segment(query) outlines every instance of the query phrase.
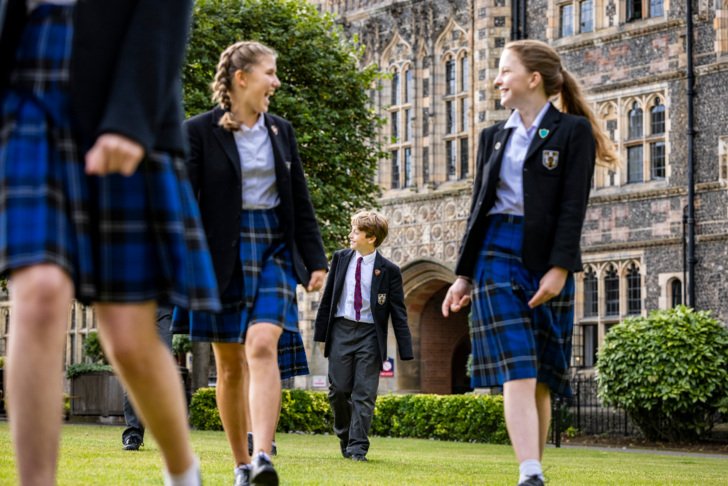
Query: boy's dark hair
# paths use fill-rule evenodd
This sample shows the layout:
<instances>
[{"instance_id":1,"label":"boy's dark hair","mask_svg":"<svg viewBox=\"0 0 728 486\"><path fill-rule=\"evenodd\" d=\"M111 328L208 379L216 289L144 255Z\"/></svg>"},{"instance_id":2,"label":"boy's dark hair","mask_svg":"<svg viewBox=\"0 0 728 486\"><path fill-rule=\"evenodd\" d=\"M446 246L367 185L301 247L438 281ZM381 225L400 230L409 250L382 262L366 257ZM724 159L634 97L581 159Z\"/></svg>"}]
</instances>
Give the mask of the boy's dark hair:
<instances>
[{"instance_id":1,"label":"boy's dark hair","mask_svg":"<svg viewBox=\"0 0 728 486\"><path fill-rule=\"evenodd\" d=\"M374 247L379 247L388 235L388 219L382 214L373 210L362 210L353 215L351 219L352 226L365 233L367 237L375 237Z\"/></svg>"}]
</instances>

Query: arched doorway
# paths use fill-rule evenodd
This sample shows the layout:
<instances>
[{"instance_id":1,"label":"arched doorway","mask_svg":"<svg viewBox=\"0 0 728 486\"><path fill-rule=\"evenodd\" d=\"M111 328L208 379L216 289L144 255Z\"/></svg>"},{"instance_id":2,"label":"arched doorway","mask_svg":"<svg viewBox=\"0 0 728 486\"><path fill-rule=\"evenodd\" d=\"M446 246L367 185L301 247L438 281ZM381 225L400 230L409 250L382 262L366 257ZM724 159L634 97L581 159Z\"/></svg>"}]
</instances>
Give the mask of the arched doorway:
<instances>
[{"instance_id":1,"label":"arched doorway","mask_svg":"<svg viewBox=\"0 0 728 486\"><path fill-rule=\"evenodd\" d=\"M402 269L409 323L413 338L415 361L400 363L400 369L404 372L399 375L398 385L400 390L411 390L425 393L450 394L456 389L462 391L464 383L469 384L469 380L465 376L465 365L469 351L469 334L467 320L469 309L464 310L445 319L441 313L441 305L447 289L456 276L449 268L436 261L426 260L418 260L403 267Z\"/></svg>"},{"instance_id":2,"label":"arched doorway","mask_svg":"<svg viewBox=\"0 0 728 486\"><path fill-rule=\"evenodd\" d=\"M462 337L456 345L452 355L452 361L451 372L452 394L459 394L471 392L473 389L470 382L470 377L468 371L468 363L471 351L471 344L469 334Z\"/></svg>"}]
</instances>

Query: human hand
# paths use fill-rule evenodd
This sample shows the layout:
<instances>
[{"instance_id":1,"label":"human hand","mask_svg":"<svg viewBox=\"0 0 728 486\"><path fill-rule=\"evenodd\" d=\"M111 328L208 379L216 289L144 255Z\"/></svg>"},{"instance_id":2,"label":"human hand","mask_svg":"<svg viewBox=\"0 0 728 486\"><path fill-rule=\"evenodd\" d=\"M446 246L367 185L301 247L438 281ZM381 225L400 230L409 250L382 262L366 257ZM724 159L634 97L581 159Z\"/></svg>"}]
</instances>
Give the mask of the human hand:
<instances>
[{"instance_id":1,"label":"human hand","mask_svg":"<svg viewBox=\"0 0 728 486\"><path fill-rule=\"evenodd\" d=\"M540 279L539 287L537 291L528 303L530 308L534 308L548 301L554 297L560 294L565 284L569 271L561 267L553 267Z\"/></svg>"},{"instance_id":2,"label":"human hand","mask_svg":"<svg viewBox=\"0 0 728 486\"><path fill-rule=\"evenodd\" d=\"M450 312L456 312L460 311L462 307L469 305L470 301L470 296L472 289L472 283L463 277L458 277L448 290L444 300L443 301L441 310L444 317L448 317Z\"/></svg>"},{"instance_id":3,"label":"human hand","mask_svg":"<svg viewBox=\"0 0 728 486\"><path fill-rule=\"evenodd\" d=\"M307 287L307 291L309 292L313 291L317 291L321 289L324 283L326 274L326 270L317 270L311 273L311 277Z\"/></svg>"},{"instance_id":4,"label":"human hand","mask_svg":"<svg viewBox=\"0 0 728 486\"><path fill-rule=\"evenodd\" d=\"M97 175L101 176L113 173L119 173L125 176L130 176L135 172L144 155L144 149L139 143L127 137L109 132L98 137L94 145L88 152L85 157L86 167L86 173L90 175Z\"/></svg>"}]
</instances>

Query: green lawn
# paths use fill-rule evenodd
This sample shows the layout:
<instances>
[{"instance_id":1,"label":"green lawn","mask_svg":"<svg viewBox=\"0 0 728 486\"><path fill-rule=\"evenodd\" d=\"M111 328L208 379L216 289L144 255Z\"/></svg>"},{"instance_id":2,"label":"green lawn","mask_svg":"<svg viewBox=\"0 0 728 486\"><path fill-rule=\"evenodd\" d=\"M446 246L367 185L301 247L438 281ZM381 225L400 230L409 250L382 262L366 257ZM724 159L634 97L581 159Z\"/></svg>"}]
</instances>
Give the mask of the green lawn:
<instances>
[{"instance_id":1,"label":"green lawn","mask_svg":"<svg viewBox=\"0 0 728 486\"><path fill-rule=\"evenodd\" d=\"M368 463L355 463L341 458L336 437L287 434L279 434L277 440L281 453L274 461L284 484L331 485L516 485L517 468L510 446L484 445L409 439L373 438ZM551 485L692 485L725 484L728 477L728 458L710 458L582 449L561 449L549 448L545 455L546 474ZM139 452L122 451L120 445L121 427L81 425L64 425L58 485L119 485L162 484L160 468L161 462L156 444L149 437L145 447ZM195 450L201 459L205 485L230 485L232 481L232 466L226 441L222 432L193 431L192 436ZM17 485L7 423L0 423L0 485Z\"/></svg>"}]
</instances>

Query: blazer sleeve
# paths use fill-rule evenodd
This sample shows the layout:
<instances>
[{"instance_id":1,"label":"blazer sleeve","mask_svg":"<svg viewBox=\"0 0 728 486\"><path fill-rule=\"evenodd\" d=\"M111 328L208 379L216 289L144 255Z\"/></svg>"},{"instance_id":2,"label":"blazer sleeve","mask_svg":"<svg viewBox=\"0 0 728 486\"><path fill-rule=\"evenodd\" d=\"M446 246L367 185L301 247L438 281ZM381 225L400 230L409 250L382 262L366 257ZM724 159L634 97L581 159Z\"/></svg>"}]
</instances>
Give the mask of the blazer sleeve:
<instances>
[{"instance_id":1,"label":"blazer sleeve","mask_svg":"<svg viewBox=\"0 0 728 486\"><path fill-rule=\"evenodd\" d=\"M139 0L131 17L131 21L120 49L107 104L99 126L99 133L117 133L128 137L140 143L147 153L153 148L157 131L170 103L180 103L175 98L180 92L173 87L181 84L180 75L189 27L192 0Z\"/></svg>"},{"instance_id":2,"label":"blazer sleeve","mask_svg":"<svg viewBox=\"0 0 728 486\"><path fill-rule=\"evenodd\" d=\"M203 153L203 140L202 127L199 120L186 120L184 126L188 139L189 151L185 160L185 164L188 177L192 187L194 196L199 200L199 194L201 182L201 177Z\"/></svg>"},{"instance_id":3,"label":"blazer sleeve","mask_svg":"<svg viewBox=\"0 0 728 486\"><path fill-rule=\"evenodd\" d=\"M335 252L333 257L322 297L318 309L315 322L314 341L319 342L325 342L326 340L332 306L339 304L332 302L335 283L335 273L339 259L339 252Z\"/></svg>"},{"instance_id":4,"label":"blazer sleeve","mask_svg":"<svg viewBox=\"0 0 728 486\"><path fill-rule=\"evenodd\" d=\"M391 317L393 329L399 350L400 359L404 361L414 359L412 344L412 339L407 320L407 313L404 299L403 282L400 269L396 265L392 264L390 270L391 279L390 284L390 292L389 296Z\"/></svg>"},{"instance_id":5,"label":"blazer sleeve","mask_svg":"<svg viewBox=\"0 0 728 486\"><path fill-rule=\"evenodd\" d=\"M290 171L295 217L295 233L294 237L302 258L308 271L324 270L328 269L328 264L319 227L311 200L293 128L289 123L289 141L291 149L291 167Z\"/></svg>"},{"instance_id":6,"label":"blazer sleeve","mask_svg":"<svg viewBox=\"0 0 728 486\"><path fill-rule=\"evenodd\" d=\"M559 218L557 222L554 242L549 259L549 264L577 272L582 227L586 212L596 156L595 141L590 123L585 117L574 117L575 123L568 140L568 149L569 159L565 169L563 187L561 194Z\"/></svg>"}]
</instances>

